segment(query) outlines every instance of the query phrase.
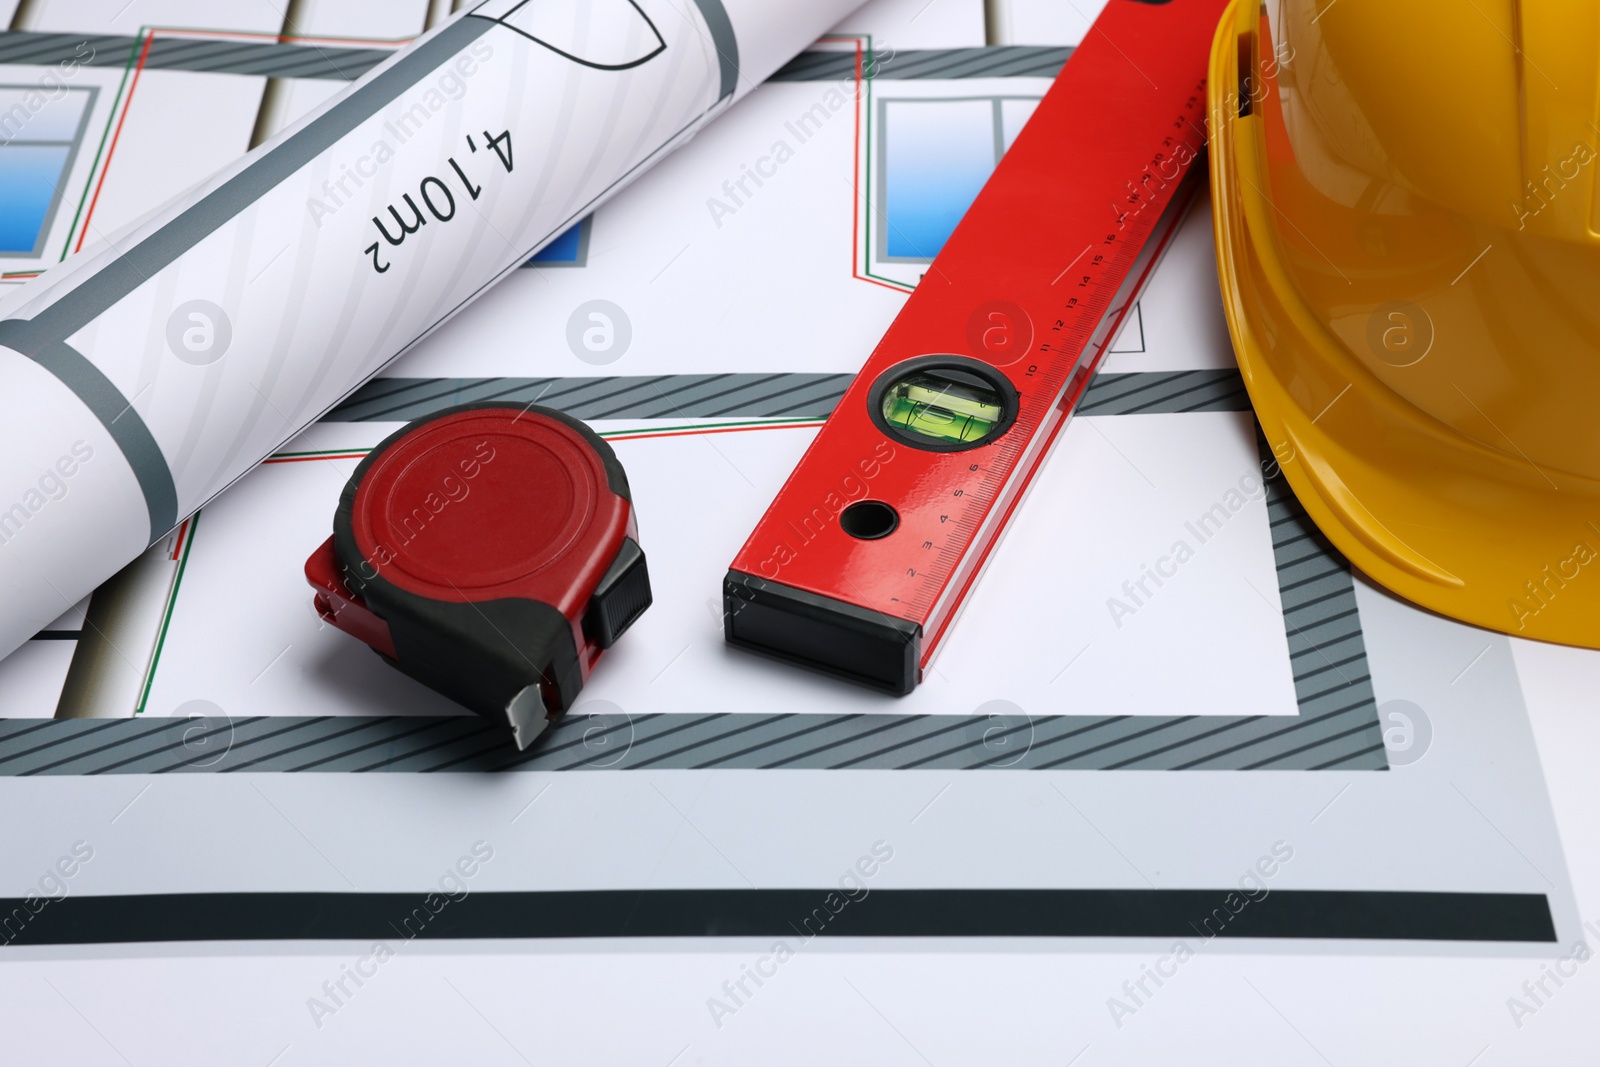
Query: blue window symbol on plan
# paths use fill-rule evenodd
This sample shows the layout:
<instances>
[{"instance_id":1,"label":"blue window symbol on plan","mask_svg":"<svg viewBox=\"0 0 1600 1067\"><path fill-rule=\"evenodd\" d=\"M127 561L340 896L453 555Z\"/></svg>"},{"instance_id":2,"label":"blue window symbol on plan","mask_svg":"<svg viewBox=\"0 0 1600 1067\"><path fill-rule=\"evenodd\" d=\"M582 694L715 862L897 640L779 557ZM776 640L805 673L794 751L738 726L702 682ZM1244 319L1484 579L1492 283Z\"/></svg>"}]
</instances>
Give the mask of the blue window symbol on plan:
<instances>
[{"instance_id":1,"label":"blue window symbol on plan","mask_svg":"<svg viewBox=\"0 0 1600 1067\"><path fill-rule=\"evenodd\" d=\"M528 260L525 265L541 267L556 266L582 266L586 264L592 216L588 216L572 226Z\"/></svg>"},{"instance_id":2,"label":"blue window symbol on plan","mask_svg":"<svg viewBox=\"0 0 1600 1067\"><path fill-rule=\"evenodd\" d=\"M928 263L938 253L1038 103L1037 98L981 97L954 99L883 99L879 113L880 143L879 202L883 205L878 247L881 260Z\"/></svg>"},{"instance_id":3,"label":"blue window symbol on plan","mask_svg":"<svg viewBox=\"0 0 1600 1067\"><path fill-rule=\"evenodd\" d=\"M88 88L72 89L14 85L0 87L0 256L35 257L41 256L90 114L96 89Z\"/></svg>"}]
</instances>

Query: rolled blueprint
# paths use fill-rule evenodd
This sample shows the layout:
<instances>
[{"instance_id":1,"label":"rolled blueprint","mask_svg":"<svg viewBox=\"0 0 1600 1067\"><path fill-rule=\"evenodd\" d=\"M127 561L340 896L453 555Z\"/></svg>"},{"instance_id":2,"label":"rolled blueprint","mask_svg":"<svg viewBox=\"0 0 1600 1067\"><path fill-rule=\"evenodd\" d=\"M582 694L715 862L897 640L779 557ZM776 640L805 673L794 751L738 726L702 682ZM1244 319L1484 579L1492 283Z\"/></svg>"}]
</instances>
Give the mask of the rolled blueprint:
<instances>
[{"instance_id":1,"label":"rolled blueprint","mask_svg":"<svg viewBox=\"0 0 1600 1067\"><path fill-rule=\"evenodd\" d=\"M488 0L420 39L306 119L141 222L52 269L7 300L0 326L0 655L8 653L527 258L676 147L858 4L860 0Z\"/></svg>"}]
</instances>

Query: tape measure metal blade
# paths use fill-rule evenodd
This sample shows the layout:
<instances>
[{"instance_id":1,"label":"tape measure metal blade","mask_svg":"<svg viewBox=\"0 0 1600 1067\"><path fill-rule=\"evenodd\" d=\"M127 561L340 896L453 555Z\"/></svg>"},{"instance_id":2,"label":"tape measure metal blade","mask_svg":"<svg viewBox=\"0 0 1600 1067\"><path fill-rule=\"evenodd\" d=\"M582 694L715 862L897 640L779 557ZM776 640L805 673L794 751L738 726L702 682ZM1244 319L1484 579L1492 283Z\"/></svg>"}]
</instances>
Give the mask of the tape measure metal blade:
<instances>
[{"instance_id":1,"label":"tape measure metal blade","mask_svg":"<svg viewBox=\"0 0 1600 1067\"><path fill-rule=\"evenodd\" d=\"M1203 172L1205 70L1222 0L1110 1L996 169L735 559L724 583L725 636L732 643L897 693L910 692L936 651L1026 488L1062 429L1186 207Z\"/></svg>"}]
</instances>

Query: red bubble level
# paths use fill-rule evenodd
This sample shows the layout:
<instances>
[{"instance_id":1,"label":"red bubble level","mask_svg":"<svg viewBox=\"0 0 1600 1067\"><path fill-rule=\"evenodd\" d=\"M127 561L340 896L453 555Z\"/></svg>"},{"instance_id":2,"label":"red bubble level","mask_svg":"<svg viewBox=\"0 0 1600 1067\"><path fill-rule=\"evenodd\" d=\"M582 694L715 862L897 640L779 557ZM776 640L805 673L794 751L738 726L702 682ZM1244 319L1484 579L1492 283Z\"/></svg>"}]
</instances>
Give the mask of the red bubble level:
<instances>
[{"instance_id":1,"label":"red bubble level","mask_svg":"<svg viewBox=\"0 0 1600 1067\"><path fill-rule=\"evenodd\" d=\"M732 563L724 584L725 634L728 642L899 694L911 692L938 649L1020 500L1068 420L1204 178L1205 71L1223 0L1110 0Z\"/></svg>"}]
</instances>

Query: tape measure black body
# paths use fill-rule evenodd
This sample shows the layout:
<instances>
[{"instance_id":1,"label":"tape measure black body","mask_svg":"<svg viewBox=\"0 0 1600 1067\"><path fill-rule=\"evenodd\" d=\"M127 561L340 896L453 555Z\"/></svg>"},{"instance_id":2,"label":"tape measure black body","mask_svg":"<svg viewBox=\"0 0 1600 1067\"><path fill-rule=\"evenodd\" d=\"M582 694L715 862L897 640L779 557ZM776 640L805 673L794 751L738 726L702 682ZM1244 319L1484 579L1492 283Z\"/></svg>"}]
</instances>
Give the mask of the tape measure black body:
<instances>
[{"instance_id":1,"label":"tape measure black body","mask_svg":"<svg viewBox=\"0 0 1600 1067\"><path fill-rule=\"evenodd\" d=\"M478 713L509 726L524 749L554 717L572 706L598 659L652 602L649 581L625 473L609 445L581 422L554 410L478 404L451 408L410 424L384 440L358 465L341 494L332 536L307 560L306 573L323 619L366 642L401 671Z\"/></svg>"}]
</instances>

